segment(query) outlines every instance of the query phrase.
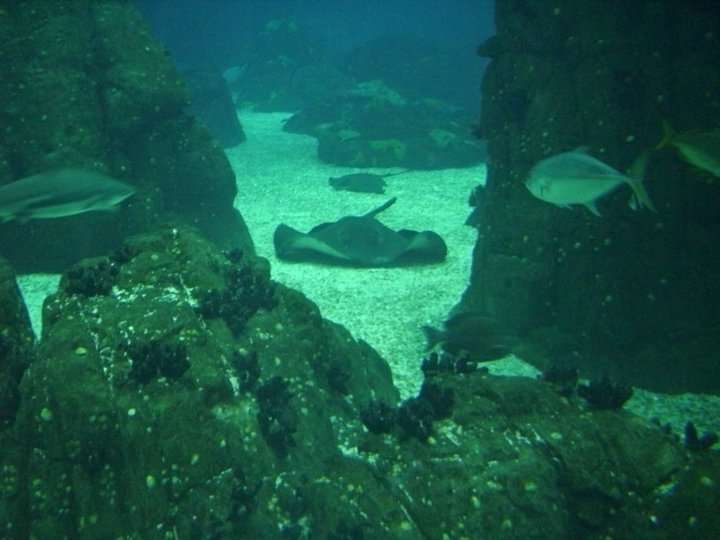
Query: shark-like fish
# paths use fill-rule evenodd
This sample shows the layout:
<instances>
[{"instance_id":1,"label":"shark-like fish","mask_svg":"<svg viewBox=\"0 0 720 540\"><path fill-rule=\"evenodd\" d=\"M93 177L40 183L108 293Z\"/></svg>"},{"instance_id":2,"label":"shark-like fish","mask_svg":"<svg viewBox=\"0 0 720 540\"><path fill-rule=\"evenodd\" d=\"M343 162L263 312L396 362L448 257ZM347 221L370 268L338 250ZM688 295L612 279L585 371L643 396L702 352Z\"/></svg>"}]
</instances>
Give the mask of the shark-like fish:
<instances>
[{"instance_id":1,"label":"shark-like fish","mask_svg":"<svg viewBox=\"0 0 720 540\"><path fill-rule=\"evenodd\" d=\"M105 211L114 210L117 205L134 194L135 190L132 186L93 170L69 167L50 170L23 178L0 187L0 222L15 220L23 222L33 219L49 219L70 216L92 211Z\"/></svg>"}]
</instances>

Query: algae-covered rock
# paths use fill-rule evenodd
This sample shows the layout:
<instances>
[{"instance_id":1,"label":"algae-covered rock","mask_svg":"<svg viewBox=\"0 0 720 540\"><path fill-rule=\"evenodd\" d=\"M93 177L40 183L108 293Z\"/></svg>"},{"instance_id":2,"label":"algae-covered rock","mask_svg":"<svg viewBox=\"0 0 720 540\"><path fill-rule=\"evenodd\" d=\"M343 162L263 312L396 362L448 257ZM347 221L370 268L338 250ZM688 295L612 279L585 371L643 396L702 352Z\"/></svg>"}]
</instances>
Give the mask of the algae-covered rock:
<instances>
[{"instance_id":1,"label":"algae-covered rock","mask_svg":"<svg viewBox=\"0 0 720 540\"><path fill-rule=\"evenodd\" d=\"M194 232L171 227L132 239L106 260L88 261L64 276L58 293L49 298L44 308L44 334L37 359L22 381L22 406L14 429L29 452L8 453L3 470L18 470L14 491L0 500L0 506L11 510L0 530L0 538L15 530L17 537L117 538L218 537L280 537L283 530L308 527L322 537L369 514L377 537L397 519L380 513L380 507L391 505L391 495L373 480L370 468L340 450L355 447L363 433L358 408L375 396L393 403L398 400L388 367L370 347L356 341L344 330L323 320L317 308L300 294L272 282L262 261L237 251L223 255ZM322 500L337 500L341 493L348 501L321 520ZM240 312L244 323L231 327L228 320ZM6 504L15 499L27 501L27 506ZM366 486L354 494L349 485Z\"/></svg>"},{"instance_id":2,"label":"algae-covered rock","mask_svg":"<svg viewBox=\"0 0 720 540\"><path fill-rule=\"evenodd\" d=\"M0 432L12 424L20 401L18 386L25 369L30 365L33 355L34 338L28 313L16 282L14 272L8 263L0 257Z\"/></svg>"},{"instance_id":3,"label":"algae-covered rock","mask_svg":"<svg viewBox=\"0 0 720 540\"><path fill-rule=\"evenodd\" d=\"M0 184L56 167L91 165L133 185L139 193L113 215L89 213L62 219L0 225L1 252L21 271L59 271L83 257L99 255L117 247L124 237L161 222L174 221L194 224L209 238L224 246L241 246L251 251L251 241L233 204L236 189L234 175L220 146L184 112L190 96L162 46L154 40L134 6L129 2L76 0L55 2L24 0L6 5L0 17L2 28L0 102L4 133L0 146Z\"/></svg>"},{"instance_id":4,"label":"algae-covered rock","mask_svg":"<svg viewBox=\"0 0 720 540\"><path fill-rule=\"evenodd\" d=\"M464 300L468 306L492 311L507 326L547 351L559 349L590 377L610 373L625 382L664 392L716 392L720 387L716 348L711 338L720 323L716 306L720 301L720 260L709 247L718 233L718 185L706 185L671 151L653 151L662 137L664 121L682 131L709 132L717 127L720 42L713 38L718 18L705 1L683 3L638 1L609 8L603 0L561 1L550 7L538 2L497 1L497 35L479 49L492 57L483 81L481 129L489 144L488 181L476 215L479 232L472 275ZM529 170L540 159L581 146L617 170L628 171L639 157L646 156L645 185L659 212L634 212L628 204L629 193L622 188L600 201L601 219L549 205L531 197L524 184ZM542 337L569 336L557 342Z\"/></svg>"},{"instance_id":5,"label":"algae-covered rock","mask_svg":"<svg viewBox=\"0 0 720 540\"><path fill-rule=\"evenodd\" d=\"M317 307L303 295L271 281L267 262L238 250L222 253L190 229L169 227L130 239L110 256L81 261L63 276L59 289L44 305L43 338L19 385L19 410L0 435L0 538L145 538L381 538L501 538L511 533L518 538L587 538L622 531L622 538L687 538L690 530L710 530L718 495L708 489L720 475L717 454L687 451L668 432L621 411L600 411L542 381L489 376L476 366L439 361L423 363L426 380L419 395L400 404L388 366L368 344L354 339L344 328L323 319Z\"/></svg>"},{"instance_id":6,"label":"algae-covered rock","mask_svg":"<svg viewBox=\"0 0 720 540\"><path fill-rule=\"evenodd\" d=\"M325 101L309 105L286 121L285 129L290 132L310 134L318 138L318 157L322 160L334 164L357 167L400 167L426 169L469 166L485 159L484 145L470 132L470 120L457 109L438 100L426 99L411 100L379 80L360 82L352 88Z\"/></svg>"}]
</instances>

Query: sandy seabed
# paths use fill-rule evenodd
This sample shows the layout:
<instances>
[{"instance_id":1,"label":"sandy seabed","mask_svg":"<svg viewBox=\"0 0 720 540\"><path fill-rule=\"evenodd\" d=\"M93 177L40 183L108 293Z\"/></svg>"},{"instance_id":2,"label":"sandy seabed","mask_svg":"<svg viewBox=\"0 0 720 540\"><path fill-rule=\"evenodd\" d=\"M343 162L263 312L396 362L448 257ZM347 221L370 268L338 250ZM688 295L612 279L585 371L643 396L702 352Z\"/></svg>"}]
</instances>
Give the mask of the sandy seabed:
<instances>
[{"instance_id":1,"label":"sandy seabed","mask_svg":"<svg viewBox=\"0 0 720 540\"><path fill-rule=\"evenodd\" d=\"M271 260L273 279L302 292L320 307L323 316L347 327L355 337L365 340L390 363L397 386L405 397L415 392L421 382L420 362L424 354L424 338L420 327L425 324L439 325L459 299L469 280L476 230L463 224L470 211L467 198L474 187L485 181L485 164L469 168L410 172L387 179L386 195L336 191L328 185L328 178L356 172L395 173L402 169L355 169L324 164L317 157L317 142L313 137L282 132L282 124L289 114L241 112L240 119L249 138L246 142L226 152L238 178L236 205L250 229L258 254ZM396 196L398 202L378 216L379 220L392 229L433 230L442 236L448 247L448 258L443 264L398 268L359 269L284 262L276 258L272 242L273 232L280 222L305 232L321 222L334 221L346 215L361 215L391 198Z\"/></svg>"},{"instance_id":2,"label":"sandy seabed","mask_svg":"<svg viewBox=\"0 0 720 540\"><path fill-rule=\"evenodd\" d=\"M367 341L387 360L392 369L395 382L404 398L414 394L422 381L420 363L425 352L421 325L440 325L462 294L469 280L476 231L463 224L470 210L467 200L472 188L485 182L485 166L434 171L414 171L387 179L388 186L386 195L352 193L333 190L326 181L329 177L358 172L352 169L324 164L317 159L317 144L314 138L282 132L282 125L287 113L270 114L241 111L240 117L248 137L246 142L226 152L238 178L238 194L235 203L247 223L259 254L271 260L273 279L302 292L320 307L323 316L346 326L355 337ZM439 233L447 243L449 251L447 261L439 265L392 269L354 269L282 262L275 257L272 241L273 229L282 222L304 232L322 222L336 220L345 215L358 215L378 206L394 195L397 203L378 217L390 228L429 229ZM639 415L669 423L680 433L686 420L693 420L699 429L720 431L720 396L695 394L663 395L637 389L625 408ZM41 335L42 301L57 289L59 275L33 274L17 276L37 336ZM534 377L538 371L513 356L487 365L493 373ZM376 169L368 172L396 172L400 169Z\"/></svg>"}]
</instances>

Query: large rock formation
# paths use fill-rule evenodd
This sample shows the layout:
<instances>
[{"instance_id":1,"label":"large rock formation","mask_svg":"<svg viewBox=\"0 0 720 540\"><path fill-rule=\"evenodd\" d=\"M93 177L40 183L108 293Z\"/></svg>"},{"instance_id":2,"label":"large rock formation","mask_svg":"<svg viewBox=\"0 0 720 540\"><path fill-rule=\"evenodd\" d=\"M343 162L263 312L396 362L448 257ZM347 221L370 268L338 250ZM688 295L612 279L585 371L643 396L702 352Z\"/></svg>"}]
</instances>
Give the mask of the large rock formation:
<instances>
[{"instance_id":1,"label":"large rock formation","mask_svg":"<svg viewBox=\"0 0 720 540\"><path fill-rule=\"evenodd\" d=\"M28 314L15 279L15 273L5 259L0 258L0 431L12 424L20 402L19 384L24 371L30 364L33 358L34 337Z\"/></svg>"},{"instance_id":2,"label":"large rock formation","mask_svg":"<svg viewBox=\"0 0 720 540\"><path fill-rule=\"evenodd\" d=\"M529 337L534 348L526 357L578 363L590 373L609 373L633 383L670 391L720 389L717 355L720 344L720 262L712 241L718 237L719 180L708 182L670 150L651 153L645 182L659 212L634 212L628 208L629 190L621 189L601 203L602 219L580 208L570 212L532 198L522 184L531 166L545 156L586 145L592 154L620 170L626 170L641 153L656 146L661 137L663 119L679 130L716 128L720 110L720 48L717 11L707 2L620 2L562 0L551 5L536 0L499 0L496 9L497 35L480 46L480 55L492 57L484 82L481 128L490 152L487 188L477 196L476 220L480 234L474 257L474 275L464 300L467 307L480 307L496 314L510 328Z\"/></svg>"},{"instance_id":3,"label":"large rock formation","mask_svg":"<svg viewBox=\"0 0 720 540\"><path fill-rule=\"evenodd\" d=\"M0 226L0 250L20 271L59 270L82 257L108 251L129 233L141 231L158 222L176 221L190 223L200 228L208 237L225 246L239 245L252 249L243 221L232 206L236 189L234 175L222 151L202 127L184 112L189 96L162 47L153 38L130 2L77 0L58 2L24 0L3 5L0 21L0 113L3 135L0 145L0 183L6 183L56 166L79 165L101 169L136 186L139 191L120 212L112 215L89 214L68 218Z\"/></svg>"},{"instance_id":4,"label":"large rock formation","mask_svg":"<svg viewBox=\"0 0 720 540\"><path fill-rule=\"evenodd\" d=\"M169 227L131 239L110 257L84 260L64 273L59 291L45 303L42 340L19 385L19 405L0 429L0 540L26 540L31 538L254 539L320 538L328 539L559 538L710 538L719 527L717 481L720 462L712 452L688 452L671 434L641 419L614 410L597 410L545 381L490 376L475 367L444 355L425 362L426 379L419 396L400 404L387 364L365 342L355 340L345 329L322 318L316 306L298 293L269 281L267 263L236 251L221 253L193 231ZM12 320L14 334L27 333L27 322L21 315ZM1 306L18 307L17 298L4 301Z\"/></svg>"}]
</instances>

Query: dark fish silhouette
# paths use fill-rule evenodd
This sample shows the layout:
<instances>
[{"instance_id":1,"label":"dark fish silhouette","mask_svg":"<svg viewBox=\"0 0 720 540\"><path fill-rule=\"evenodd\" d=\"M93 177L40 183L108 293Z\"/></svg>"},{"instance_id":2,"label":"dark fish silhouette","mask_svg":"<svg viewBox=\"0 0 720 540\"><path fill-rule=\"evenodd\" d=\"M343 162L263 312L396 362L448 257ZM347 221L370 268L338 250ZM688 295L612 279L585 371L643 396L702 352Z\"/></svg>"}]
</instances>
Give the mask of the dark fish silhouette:
<instances>
[{"instance_id":1,"label":"dark fish silhouette","mask_svg":"<svg viewBox=\"0 0 720 540\"><path fill-rule=\"evenodd\" d=\"M495 360L510 354L514 339L499 328L496 320L486 315L475 312L461 312L450 317L444 324L442 330L427 325L422 328L426 336L428 350L440 345L442 349L452 354L467 353L475 361L488 361Z\"/></svg>"},{"instance_id":2,"label":"dark fish silhouette","mask_svg":"<svg viewBox=\"0 0 720 540\"><path fill-rule=\"evenodd\" d=\"M129 185L90 169L74 168L60 168L29 176L0 187L0 221L6 222L16 219L23 222L33 219L50 219L80 214L85 212L113 210L115 206L135 193L135 189Z\"/></svg>"},{"instance_id":3,"label":"dark fish silhouette","mask_svg":"<svg viewBox=\"0 0 720 540\"><path fill-rule=\"evenodd\" d=\"M329 178L328 182L334 189L339 190L357 192L384 194L386 185L387 185L384 179L389 177L407 173L409 170L381 175L370 173L357 173L345 175L338 177L333 177Z\"/></svg>"}]
</instances>

